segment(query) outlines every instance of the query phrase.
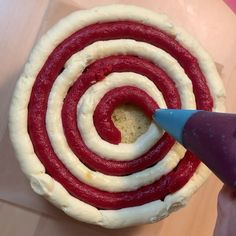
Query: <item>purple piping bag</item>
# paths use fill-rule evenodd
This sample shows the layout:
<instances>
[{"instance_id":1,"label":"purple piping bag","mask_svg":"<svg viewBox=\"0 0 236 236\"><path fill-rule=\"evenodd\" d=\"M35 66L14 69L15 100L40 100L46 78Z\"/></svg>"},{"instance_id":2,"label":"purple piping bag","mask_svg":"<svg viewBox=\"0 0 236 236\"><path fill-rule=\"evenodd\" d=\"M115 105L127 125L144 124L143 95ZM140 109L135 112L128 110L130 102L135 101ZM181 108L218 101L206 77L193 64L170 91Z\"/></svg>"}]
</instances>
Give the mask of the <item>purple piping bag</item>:
<instances>
[{"instance_id":1,"label":"purple piping bag","mask_svg":"<svg viewBox=\"0 0 236 236\"><path fill-rule=\"evenodd\" d=\"M236 190L236 114L220 113L197 110L186 110L164 109L157 109L154 113L153 118L156 123L172 136L187 149L193 153L217 175L223 182Z\"/></svg>"}]
</instances>

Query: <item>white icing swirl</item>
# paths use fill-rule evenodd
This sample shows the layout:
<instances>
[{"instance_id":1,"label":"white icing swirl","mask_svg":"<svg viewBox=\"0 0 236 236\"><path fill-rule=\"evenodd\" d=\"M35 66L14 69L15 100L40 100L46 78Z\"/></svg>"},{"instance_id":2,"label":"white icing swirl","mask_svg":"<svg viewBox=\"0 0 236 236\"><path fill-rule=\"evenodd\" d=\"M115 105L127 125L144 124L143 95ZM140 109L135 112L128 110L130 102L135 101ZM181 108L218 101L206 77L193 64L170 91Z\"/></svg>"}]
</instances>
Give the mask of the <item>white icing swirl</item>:
<instances>
[{"instance_id":1,"label":"white icing swirl","mask_svg":"<svg viewBox=\"0 0 236 236\"><path fill-rule=\"evenodd\" d=\"M130 191L151 183L170 171L176 166L181 158L183 158L184 150L180 145L175 144L164 159L153 167L131 175L122 177L108 176L101 173L92 171L80 162L71 150L67 143L63 130L61 116L61 110L64 99L70 86L82 72L88 64L99 59L107 56L119 54L121 45L125 45L122 49L122 54L130 54L145 58L158 65L160 63L163 68L168 68L167 73L171 75L176 82L180 95L183 108L195 109L195 105L191 82L185 74L179 64L165 52L145 43L132 40L113 40L104 42L97 42L87 47L82 51L72 57L67 63L63 72L54 83L49 98L46 119L47 131L54 150L58 157L71 172L71 173L84 182L99 189L113 192ZM163 97L152 82L143 76L132 73L114 73L102 81L90 87L81 98L78 107L78 125L85 144L96 153L107 158L109 153L117 160L121 160L122 156L127 160L131 160L130 156L138 157L144 153L157 141L160 131L157 130L155 124L151 126L147 133L142 136L134 144L127 144L113 145L101 140L93 124L93 112L100 98L109 90L118 86L130 85L137 86L145 91L156 100L160 107L165 108L166 106ZM121 75L124 77L122 81Z\"/></svg>"},{"instance_id":2,"label":"white icing swirl","mask_svg":"<svg viewBox=\"0 0 236 236\"><path fill-rule=\"evenodd\" d=\"M75 71L79 64L87 64L82 58L94 58L89 62L91 63L96 59L113 55L126 54L138 56L146 59L161 67L170 77L175 83L181 98L182 108L187 109L194 109L196 108L194 95L193 95L191 82L177 61L164 51L146 43L122 39L124 40L114 40L102 42L97 42L88 47L84 50L84 54L80 53L76 54L69 60L68 60L66 69L68 69L67 76L70 74L70 71ZM116 160L132 160L145 153L154 144L157 137L153 136L152 138L146 139L147 136L141 136L134 144L121 144L117 145L111 144L105 141L98 135L94 126L92 116L97 104L105 93L110 89L120 86L120 82L114 81L112 84L105 81L102 81L88 89L81 99L78 105L78 126L84 141L90 150L107 159ZM148 88L149 93L151 93L152 89L155 85L154 84ZM137 86L138 82L129 85ZM145 87L145 82L141 82L142 86ZM159 107L163 107L161 102Z\"/></svg>"},{"instance_id":3,"label":"white icing swirl","mask_svg":"<svg viewBox=\"0 0 236 236\"><path fill-rule=\"evenodd\" d=\"M63 163L72 173L75 176L84 182L99 189L112 192L130 191L151 183L170 171L175 167L183 156L185 151L183 147L176 143L168 153L163 160L159 162L151 168L126 176L119 176L121 177L105 175L96 171L92 171L83 164L74 154L69 147L65 138L63 131L61 116L60 117L62 103L64 98L60 95L62 90L68 90L69 88L64 82L69 84L68 77L61 76L54 84L49 99L47 113L47 130L53 147L56 154ZM79 106L80 112L80 117L85 115L87 107L87 101L86 97L90 98L87 93L94 91L99 91L100 97L113 87L117 87L117 85L136 85L148 93L160 104L164 107L166 107L164 100L152 82L145 77L134 73L112 73L99 84L104 88L97 88L99 83L92 86L84 95L85 101L81 100L83 105ZM144 139L156 140L163 133L153 123L148 132L144 135ZM82 121L80 126L91 131L92 125L87 128L90 123L86 122L86 116L84 121ZM127 146L133 146L133 144L127 144ZM96 97L96 92L92 95Z\"/></svg>"}]
</instances>

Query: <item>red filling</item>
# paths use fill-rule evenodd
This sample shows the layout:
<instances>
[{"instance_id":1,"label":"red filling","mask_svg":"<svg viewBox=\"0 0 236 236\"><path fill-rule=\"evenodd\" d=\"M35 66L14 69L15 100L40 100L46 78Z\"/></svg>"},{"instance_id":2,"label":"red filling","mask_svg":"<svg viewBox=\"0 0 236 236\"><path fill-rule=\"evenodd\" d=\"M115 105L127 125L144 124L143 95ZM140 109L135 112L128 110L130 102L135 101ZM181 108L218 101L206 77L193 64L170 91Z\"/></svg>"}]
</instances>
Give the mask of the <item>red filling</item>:
<instances>
[{"instance_id":1,"label":"red filling","mask_svg":"<svg viewBox=\"0 0 236 236\"><path fill-rule=\"evenodd\" d=\"M45 120L48 96L55 79L62 69L65 63L69 57L86 46L96 41L101 40L124 38L131 38L140 41L144 41L163 49L179 61L185 72L192 81L198 109L211 110L213 105L213 101L208 88L204 77L195 58L174 39L159 30L152 27L133 22L111 22L92 25L78 31L60 43L50 55L39 73L33 86L29 105L28 120L28 127L30 136L36 153L50 175L59 182L74 196L86 202L99 208L108 209L116 209L140 205L152 201L159 199L163 199L168 194L176 191L186 184L198 166L199 162L191 153L187 152L184 158L172 172L164 176L159 180L151 184L134 191L118 193L111 193L102 191L89 186L81 182L70 173L57 157L53 150L48 137L45 124ZM92 65L84 72L73 86L69 94L78 83L77 87L82 89L77 91L81 96L92 83L86 73L94 74L96 81L102 79L110 71L130 71L129 66L135 66L127 61L124 66L117 56L117 65L121 65L115 69L107 67L103 69L101 74L97 74L92 69L96 62ZM168 82L168 85L159 85L160 73L154 77L159 79L156 84L162 92L169 107L175 108L180 106L178 100L179 96L174 93L169 92L172 82ZM142 62L132 71L146 75L146 72L150 74L149 79L154 76L151 72L145 69L143 73L143 63ZM173 144L173 140L165 141L169 137L165 134L162 138L164 141L165 147L162 152L168 151ZM62 113L64 129L66 133L67 128L64 115L68 114L64 105ZM152 152L156 154L161 145L157 144L151 150L148 155ZM69 134L73 134L73 138L77 136L73 133L76 129L68 131L67 140L71 139ZM71 113L66 119L75 121L74 113ZM137 158L141 164L145 158ZM71 99L72 103L78 100L78 96L75 99ZM65 104L70 98L65 98ZM175 102L171 105L172 97ZM82 78L84 82L77 82ZM110 168L110 162L106 167ZM80 139L76 141L80 144ZM154 157L159 160L159 156ZM76 142L73 145L77 146ZM88 151L84 150L85 154ZM100 157L99 160L104 160Z\"/></svg>"},{"instance_id":2,"label":"red filling","mask_svg":"<svg viewBox=\"0 0 236 236\"><path fill-rule=\"evenodd\" d=\"M113 161L102 158L89 150L82 140L80 133L77 127L76 112L78 101L85 91L96 81L102 80L105 76L113 72L131 71L149 77L159 89L163 93L166 103L169 108L181 108L180 98L174 83L166 74L166 73L155 65L143 59L132 56L111 56L97 61L88 67L85 72L81 75L73 85L65 98L62 112L62 116L64 131L66 137L69 145L72 150L80 159L84 163L92 169L96 170L103 173L113 175L127 175L144 169L156 163L163 158L173 145L175 140L166 134L146 153L137 159L130 161ZM118 132L114 133L112 129L105 134L105 130L99 129L98 121L100 118L96 116L106 108L99 103L95 111L94 116L95 126L100 132L101 137L106 137L107 142L111 140L120 142L120 136L116 136ZM111 114L108 114L101 118L101 122L104 118L108 121ZM112 122L106 124L105 128L114 126Z\"/></svg>"},{"instance_id":3,"label":"red filling","mask_svg":"<svg viewBox=\"0 0 236 236\"><path fill-rule=\"evenodd\" d=\"M111 118L113 112L116 107L127 102L128 102L141 108L150 119L151 119L154 112L158 107L155 101L150 96L140 89L135 87L129 86L122 86L124 87L119 87L111 90L107 93L105 95L101 100L97 106L94 113L94 124L98 132L101 137L111 143L115 144L119 144L121 141L121 134L119 130L115 126Z\"/></svg>"}]
</instances>

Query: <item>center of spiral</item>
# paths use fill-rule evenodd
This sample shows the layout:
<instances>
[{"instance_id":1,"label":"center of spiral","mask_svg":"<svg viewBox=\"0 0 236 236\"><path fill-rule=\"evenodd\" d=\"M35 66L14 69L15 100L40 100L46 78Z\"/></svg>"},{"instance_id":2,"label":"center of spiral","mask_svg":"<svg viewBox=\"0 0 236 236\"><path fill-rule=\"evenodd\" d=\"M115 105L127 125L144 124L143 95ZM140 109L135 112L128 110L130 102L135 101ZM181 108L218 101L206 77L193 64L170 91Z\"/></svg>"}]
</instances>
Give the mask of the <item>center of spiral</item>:
<instances>
[{"instance_id":1,"label":"center of spiral","mask_svg":"<svg viewBox=\"0 0 236 236\"><path fill-rule=\"evenodd\" d=\"M124 143L132 143L136 141L139 137L147 131L151 123L151 119L147 117L143 111L141 109L134 105L130 104L122 104L115 109L112 115L112 120L117 128L121 133L121 142Z\"/></svg>"},{"instance_id":2,"label":"center of spiral","mask_svg":"<svg viewBox=\"0 0 236 236\"><path fill-rule=\"evenodd\" d=\"M101 100L98 104L94 112L93 118L96 129L101 138L113 144L118 144L122 142L122 138L121 133L114 124L112 120L112 115L114 110L119 106L126 103L130 103L135 105L141 108L151 120L152 115L158 106L155 100L151 97L144 91L136 87L132 86L121 86L123 87L118 87L111 90L104 95ZM131 122L130 128L126 122L125 129L132 130L133 125Z\"/></svg>"}]
</instances>

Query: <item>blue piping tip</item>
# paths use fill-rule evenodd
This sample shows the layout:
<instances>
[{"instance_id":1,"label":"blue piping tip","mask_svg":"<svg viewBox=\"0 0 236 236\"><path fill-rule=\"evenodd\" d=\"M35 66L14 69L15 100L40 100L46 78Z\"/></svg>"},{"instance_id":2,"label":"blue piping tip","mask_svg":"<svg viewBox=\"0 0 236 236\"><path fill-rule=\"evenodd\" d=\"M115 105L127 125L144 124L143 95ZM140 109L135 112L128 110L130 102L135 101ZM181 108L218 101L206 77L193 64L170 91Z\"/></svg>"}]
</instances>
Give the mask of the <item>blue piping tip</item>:
<instances>
[{"instance_id":1,"label":"blue piping tip","mask_svg":"<svg viewBox=\"0 0 236 236\"><path fill-rule=\"evenodd\" d=\"M162 128L168 133L176 140L180 143L183 144L182 136L183 130L185 125L189 119L194 113L199 112L199 110L187 110L167 109L158 109L154 112L153 117L154 121Z\"/></svg>"}]
</instances>

